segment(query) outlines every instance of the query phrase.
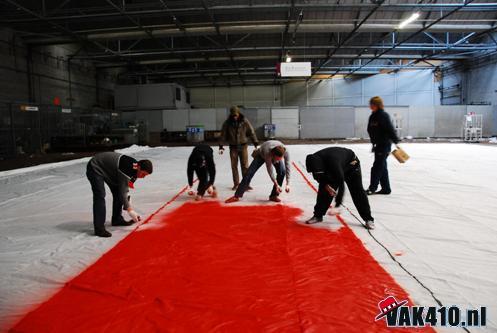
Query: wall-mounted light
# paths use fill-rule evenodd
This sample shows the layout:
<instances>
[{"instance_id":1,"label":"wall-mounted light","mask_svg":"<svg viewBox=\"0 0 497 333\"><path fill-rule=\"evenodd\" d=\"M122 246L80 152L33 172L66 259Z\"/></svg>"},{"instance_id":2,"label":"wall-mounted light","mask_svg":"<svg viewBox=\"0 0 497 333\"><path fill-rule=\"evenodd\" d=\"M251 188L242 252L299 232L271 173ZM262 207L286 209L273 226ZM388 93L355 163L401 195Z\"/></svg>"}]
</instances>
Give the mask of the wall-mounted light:
<instances>
[{"instance_id":1,"label":"wall-mounted light","mask_svg":"<svg viewBox=\"0 0 497 333\"><path fill-rule=\"evenodd\" d=\"M420 17L420 13L418 12L414 12L416 13L412 13L411 16L406 19L399 24L398 29L401 29L405 27L416 20Z\"/></svg>"},{"instance_id":2,"label":"wall-mounted light","mask_svg":"<svg viewBox=\"0 0 497 333\"><path fill-rule=\"evenodd\" d=\"M287 54L285 62L286 61L288 63L292 61L292 58L288 55Z\"/></svg>"}]
</instances>

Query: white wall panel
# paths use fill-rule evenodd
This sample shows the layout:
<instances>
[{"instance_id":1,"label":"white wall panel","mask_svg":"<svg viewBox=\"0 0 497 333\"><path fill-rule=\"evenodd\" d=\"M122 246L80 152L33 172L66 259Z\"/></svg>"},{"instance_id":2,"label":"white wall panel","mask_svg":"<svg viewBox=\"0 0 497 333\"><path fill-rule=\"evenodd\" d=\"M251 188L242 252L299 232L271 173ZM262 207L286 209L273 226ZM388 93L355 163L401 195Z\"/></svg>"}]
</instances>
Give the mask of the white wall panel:
<instances>
[{"instance_id":1,"label":"white wall panel","mask_svg":"<svg viewBox=\"0 0 497 333\"><path fill-rule=\"evenodd\" d=\"M435 133L435 106L411 106L409 109L409 128L408 135L412 136L416 138L423 137L433 137Z\"/></svg>"},{"instance_id":2,"label":"white wall panel","mask_svg":"<svg viewBox=\"0 0 497 333\"><path fill-rule=\"evenodd\" d=\"M203 108L199 109L189 109L189 125L204 125L204 130L209 131L215 131L217 126L216 127L217 122L216 115L216 109L212 108Z\"/></svg>"},{"instance_id":3,"label":"white wall panel","mask_svg":"<svg viewBox=\"0 0 497 333\"><path fill-rule=\"evenodd\" d=\"M174 131L185 131L186 127L189 123L189 109L180 109L176 110L172 109L173 110L162 110L163 116L163 124L164 128L171 132Z\"/></svg>"},{"instance_id":4,"label":"white wall panel","mask_svg":"<svg viewBox=\"0 0 497 333\"><path fill-rule=\"evenodd\" d=\"M301 131L301 138L310 139L341 138L349 138L354 136L354 125L355 111L353 107L305 107L301 109L300 115Z\"/></svg>"},{"instance_id":5,"label":"white wall panel","mask_svg":"<svg viewBox=\"0 0 497 333\"><path fill-rule=\"evenodd\" d=\"M307 90L305 81L301 81L297 82L292 82L285 84L281 87L282 91L283 99L282 105L286 105L305 106L307 105Z\"/></svg>"},{"instance_id":6,"label":"white wall panel","mask_svg":"<svg viewBox=\"0 0 497 333\"><path fill-rule=\"evenodd\" d=\"M435 106L435 136L440 137L461 137L462 133L463 117L466 113L466 106L462 105L448 105L444 106Z\"/></svg>"},{"instance_id":7,"label":"white wall panel","mask_svg":"<svg viewBox=\"0 0 497 333\"><path fill-rule=\"evenodd\" d=\"M229 113L227 108L216 108L216 130L221 130L225 120L227 119Z\"/></svg>"},{"instance_id":8,"label":"white wall panel","mask_svg":"<svg viewBox=\"0 0 497 333\"><path fill-rule=\"evenodd\" d=\"M396 74L380 74L372 76L363 79L364 87L364 95L372 97L373 96L384 96L389 95L393 96L395 93L395 88Z\"/></svg>"},{"instance_id":9,"label":"white wall panel","mask_svg":"<svg viewBox=\"0 0 497 333\"><path fill-rule=\"evenodd\" d=\"M295 139L299 138L299 108L271 108L271 122L276 125L276 138L282 138Z\"/></svg>"},{"instance_id":10,"label":"white wall panel","mask_svg":"<svg viewBox=\"0 0 497 333\"><path fill-rule=\"evenodd\" d=\"M348 98L352 98L357 102L348 105L357 105L362 103L362 98L363 94L362 87L362 80L358 79L335 79L337 80L332 80L333 84L333 89L334 99L336 100Z\"/></svg>"}]
</instances>

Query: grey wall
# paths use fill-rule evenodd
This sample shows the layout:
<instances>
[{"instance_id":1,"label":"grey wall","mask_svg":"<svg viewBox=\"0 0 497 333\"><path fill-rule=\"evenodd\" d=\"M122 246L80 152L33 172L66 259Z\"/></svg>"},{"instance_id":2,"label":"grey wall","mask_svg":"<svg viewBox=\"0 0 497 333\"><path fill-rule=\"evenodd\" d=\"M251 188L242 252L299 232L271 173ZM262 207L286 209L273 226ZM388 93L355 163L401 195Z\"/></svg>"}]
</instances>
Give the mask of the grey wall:
<instances>
[{"instance_id":1,"label":"grey wall","mask_svg":"<svg viewBox=\"0 0 497 333\"><path fill-rule=\"evenodd\" d=\"M262 86L199 88L190 88L192 105L196 107L227 107L231 105L243 105L247 107L303 106L366 105L372 96L381 95L387 105L440 105L438 85L431 70L414 70L388 74L380 74L354 79L335 78L330 80L316 80L291 82L280 86Z\"/></svg>"},{"instance_id":2,"label":"grey wall","mask_svg":"<svg viewBox=\"0 0 497 333\"><path fill-rule=\"evenodd\" d=\"M172 83L161 83L157 84L117 85L115 95L115 105L116 109L125 110L144 110L157 109L188 108L190 104L186 102L186 92L183 86ZM181 92L181 100L176 100L176 88L179 88Z\"/></svg>"},{"instance_id":3,"label":"grey wall","mask_svg":"<svg viewBox=\"0 0 497 333\"><path fill-rule=\"evenodd\" d=\"M244 105L246 108L259 107L281 106L280 90L279 86L270 86L252 86L230 87L191 88L190 90L192 107L199 108L226 107L233 105Z\"/></svg>"},{"instance_id":4,"label":"grey wall","mask_svg":"<svg viewBox=\"0 0 497 333\"><path fill-rule=\"evenodd\" d=\"M97 73L94 66L89 63L72 61L70 66L71 88L69 84L69 68L67 60L69 55L73 54L77 51L77 47L72 45L33 47L31 54L32 63L30 76L28 76L28 47L8 29L0 29L0 100L5 101L32 102L42 104L53 104L54 97L59 97L63 106L72 107L90 108L95 104L99 104L105 108L111 108L113 104L113 93L115 77L109 73L99 71L97 81Z\"/></svg>"},{"instance_id":5,"label":"grey wall","mask_svg":"<svg viewBox=\"0 0 497 333\"><path fill-rule=\"evenodd\" d=\"M243 111L256 130L259 137L263 138L263 124L272 123L276 124L276 137L283 138L321 139L336 138L368 138L367 127L368 119L371 112L368 107L358 106L354 107L336 106L331 107L314 106L298 107L248 108ZM471 112L483 115L483 136L490 136L496 134L493 126L494 114L491 106L481 105L406 106L394 106L385 106L394 123L398 126L401 137L448 137L461 138L464 115ZM181 109L123 112L123 119L130 121L136 119L146 124L149 132L161 132L164 128L170 131L184 131L187 125L203 125L205 129L209 131L220 130L228 114L227 108L203 108L199 109Z\"/></svg>"},{"instance_id":6,"label":"grey wall","mask_svg":"<svg viewBox=\"0 0 497 333\"><path fill-rule=\"evenodd\" d=\"M282 105L316 106L355 105L367 105L370 98L377 95L381 96L387 105L439 105L438 83L434 81L434 76L431 70L416 70L387 74L380 74L354 79L335 78L330 80L318 80L294 82L283 85L282 90Z\"/></svg>"},{"instance_id":7,"label":"grey wall","mask_svg":"<svg viewBox=\"0 0 497 333\"><path fill-rule=\"evenodd\" d=\"M454 63L443 71L443 87L454 87L456 88L444 92L443 104L457 104L461 103L468 104L483 104L490 105L494 115L493 120L493 135L497 134L497 55L493 55L472 59L465 62L463 66L458 66ZM485 127L490 126L490 124L484 122ZM489 39L488 42L494 42Z\"/></svg>"}]
</instances>

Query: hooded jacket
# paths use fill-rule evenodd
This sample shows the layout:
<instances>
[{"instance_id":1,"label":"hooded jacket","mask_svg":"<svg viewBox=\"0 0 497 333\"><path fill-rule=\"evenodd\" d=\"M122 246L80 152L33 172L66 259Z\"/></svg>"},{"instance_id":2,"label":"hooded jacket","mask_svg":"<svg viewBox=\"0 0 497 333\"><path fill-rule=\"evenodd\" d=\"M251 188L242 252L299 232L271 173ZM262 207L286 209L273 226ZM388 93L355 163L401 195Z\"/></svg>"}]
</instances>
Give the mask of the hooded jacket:
<instances>
[{"instance_id":1,"label":"hooded jacket","mask_svg":"<svg viewBox=\"0 0 497 333\"><path fill-rule=\"evenodd\" d=\"M367 130L373 145L373 150L376 152L389 152L391 149L391 144L393 141L396 145L400 141L388 113L381 109L371 114L369 118Z\"/></svg>"},{"instance_id":2,"label":"hooded jacket","mask_svg":"<svg viewBox=\"0 0 497 333\"><path fill-rule=\"evenodd\" d=\"M219 144L222 148L223 143L227 143L231 146L244 145L248 143L248 138L250 138L254 145L258 146L258 140L253 127L248 119L240 112L238 120L236 120L231 116L225 121L222 127L220 142Z\"/></svg>"},{"instance_id":3,"label":"hooded jacket","mask_svg":"<svg viewBox=\"0 0 497 333\"><path fill-rule=\"evenodd\" d=\"M189 187L193 186L193 181L194 171L198 173L202 168L207 168L207 172L209 173L209 184L206 186L208 187L214 184L215 177L216 173L215 163L213 157L213 149L207 145L202 144L195 147L192 152L188 160L187 173Z\"/></svg>"},{"instance_id":4,"label":"hooded jacket","mask_svg":"<svg viewBox=\"0 0 497 333\"><path fill-rule=\"evenodd\" d=\"M329 147L321 150L313 154L307 156L306 161L306 168L308 172L313 174L314 179L319 182L320 185L330 185L337 193L335 200L336 207L340 206L342 202L344 193L344 188L345 174L358 167L359 162L355 154L352 150L340 147Z\"/></svg>"}]
</instances>

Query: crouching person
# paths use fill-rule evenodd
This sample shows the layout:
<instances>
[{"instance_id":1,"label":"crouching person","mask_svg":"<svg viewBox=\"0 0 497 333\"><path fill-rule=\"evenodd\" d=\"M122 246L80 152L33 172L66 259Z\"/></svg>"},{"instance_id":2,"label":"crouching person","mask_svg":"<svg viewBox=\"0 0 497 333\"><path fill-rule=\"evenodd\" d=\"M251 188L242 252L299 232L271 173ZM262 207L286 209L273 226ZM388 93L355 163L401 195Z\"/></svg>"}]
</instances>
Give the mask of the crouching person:
<instances>
[{"instance_id":1,"label":"crouching person","mask_svg":"<svg viewBox=\"0 0 497 333\"><path fill-rule=\"evenodd\" d=\"M349 149L338 147L331 147L319 151L313 154L308 155L306 159L306 167L308 172L312 173L315 180L319 183L319 187L316 204L314 208L314 216L305 223L310 224L317 223L323 221L323 217L331 205L333 198L335 198L335 208L341 205L345 189L344 182L347 183L353 202L361 217L365 221L367 229L374 229L374 220L371 214L369 202L366 194L363 188L360 162L353 151Z\"/></svg>"},{"instance_id":2,"label":"crouching person","mask_svg":"<svg viewBox=\"0 0 497 333\"><path fill-rule=\"evenodd\" d=\"M290 193L290 187L289 183L290 177L290 156L284 145L280 141L274 140L270 140L263 143L252 155L254 158L236 191L234 196L226 200L225 203L230 203L239 201L247 190L253 177L260 167L265 164L270 178L273 185L272 191L269 197L269 201L280 202L279 195L282 191L281 187L286 176L286 184L285 191ZM274 174L273 166L276 170L276 178Z\"/></svg>"},{"instance_id":3,"label":"crouching person","mask_svg":"<svg viewBox=\"0 0 497 333\"><path fill-rule=\"evenodd\" d=\"M213 149L207 145L201 144L194 148L188 160L187 173L189 189L188 194L193 196L195 193L192 188L193 184L193 177L195 172L199 181L195 200L201 200L206 191L214 197L216 197L217 193L214 185L216 170L213 155Z\"/></svg>"},{"instance_id":4,"label":"crouching person","mask_svg":"<svg viewBox=\"0 0 497 333\"><path fill-rule=\"evenodd\" d=\"M105 193L105 183L109 187L113 196L112 221L112 226L128 226L139 221L140 217L133 209L130 204L128 195L129 187L134 187L134 182L139 178L143 178L152 173L153 169L151 161L147 160L143 160L137 161L131 157L114 152L104 152L96 155L90 160L87 166L87 177L91 185L93 196L93 222L96 236L103 237L110 237L113 235L105 229L106 210ZM130 221L126 221L122 216L122 210L126 210L131 219Z\"/></svg>"}]
</instances>

